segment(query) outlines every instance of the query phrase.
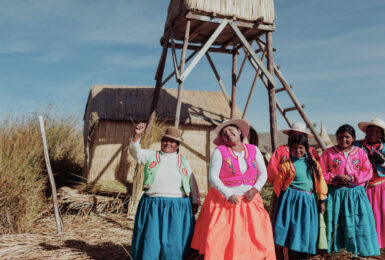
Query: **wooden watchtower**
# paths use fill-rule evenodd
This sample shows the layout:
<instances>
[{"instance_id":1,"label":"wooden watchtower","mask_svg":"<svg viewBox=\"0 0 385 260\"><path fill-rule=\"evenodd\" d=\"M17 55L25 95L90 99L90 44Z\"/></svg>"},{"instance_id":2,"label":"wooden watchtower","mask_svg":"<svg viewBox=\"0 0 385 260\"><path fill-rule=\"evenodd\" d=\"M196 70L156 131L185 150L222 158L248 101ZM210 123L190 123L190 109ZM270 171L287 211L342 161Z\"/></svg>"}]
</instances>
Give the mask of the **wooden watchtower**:
<instances>
[{"instance_id":1,"label":"wooden watchtower","mask_svg":"<svg viewBox=\"0 0 385 260\"><path fill-rule=\"evenodd\" d=\"M159 98L160 90L168 80L175 76L178 83L178 98L175 113L175 126L179 127L183 86L192 71L203 57L206 57L231 108L230 118L234 118L235 99L237 84L246 62L250 63L255 71L255 76L250 89L249 96L243 114L244 118L255 84L259 78L268 91L269 101L270 129L272 151L277 147L277 137L276 110L280 112L289 126L292 125L286 112L297 110L313 134L321 148L326 148L321 139L294 93L292 89L274 62L272 35L275 29L275 14L273 0L170 0L167 20L165 26L164 34L161 39L161 44L163 48L155 78L156 82L148 125L149 133L156 117L156 111ZM231 97L227 93L225 87L210 55L212 52L232 55L232 86ZM279 92L286 92L294 106L287 108L282 108L275 96ZM172 72L167 78L163 77L167 57L167 53L170 48L173 64ZM237 65L237 58L242 50L245 54L238 72ZM181 49L179 64L178 62L177 49ZM192 50L192 54L187 57L187 50Z\"/></svg>"}]
</instances>

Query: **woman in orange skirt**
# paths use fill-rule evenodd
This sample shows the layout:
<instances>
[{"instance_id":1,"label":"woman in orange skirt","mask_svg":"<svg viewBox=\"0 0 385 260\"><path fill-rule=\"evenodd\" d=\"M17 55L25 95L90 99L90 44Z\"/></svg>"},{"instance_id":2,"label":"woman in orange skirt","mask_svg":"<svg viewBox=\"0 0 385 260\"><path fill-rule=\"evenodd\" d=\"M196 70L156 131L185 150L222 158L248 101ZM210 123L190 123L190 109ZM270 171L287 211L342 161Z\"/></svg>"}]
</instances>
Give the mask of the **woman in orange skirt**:
<instances>
[{"instance_id":1,"label":"woman in orange skirt","mask_svg":"<svg viewBox=\"0 0 385 260\"><path fill-rule=\"evenodd\" d=\"M259 193L266 181L267 177L266 169L262 155L258 148L254 145L243 143L243 139L249 135L249 124L243 119L233 119L224 122L216 127L214 131L214 142L217 146L211 157L209 179L212 186L206 197L196 224L191 246L207 259L275 259L275 252L272 228L269 216L264 207L262 199Z\"/></svg>"}]
</instances>

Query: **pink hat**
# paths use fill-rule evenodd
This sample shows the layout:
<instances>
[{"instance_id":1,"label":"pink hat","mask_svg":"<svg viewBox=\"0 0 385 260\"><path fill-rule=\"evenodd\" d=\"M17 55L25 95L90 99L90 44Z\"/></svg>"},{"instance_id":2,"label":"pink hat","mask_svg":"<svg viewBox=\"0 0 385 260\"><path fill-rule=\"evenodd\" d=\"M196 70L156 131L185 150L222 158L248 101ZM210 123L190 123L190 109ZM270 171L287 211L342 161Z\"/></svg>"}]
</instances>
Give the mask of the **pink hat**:
<instances>
[{"instance_id":1,"label":"pink hat","mask_svg":"<svg viewBox=\"0 0 385 260\"><path fill-rule=\"evenodd\" d=\"M229 119L231 120L226 120L224 121L215 128L213 134L212 133L213 143L218 146L224 144L222 138L220 134L222 129L230 125L236 125L240 130L243 137L243 138L247 138L249 134L250 128L250 127L247 121L242 119Z\"/></svg>"}]
</instances>

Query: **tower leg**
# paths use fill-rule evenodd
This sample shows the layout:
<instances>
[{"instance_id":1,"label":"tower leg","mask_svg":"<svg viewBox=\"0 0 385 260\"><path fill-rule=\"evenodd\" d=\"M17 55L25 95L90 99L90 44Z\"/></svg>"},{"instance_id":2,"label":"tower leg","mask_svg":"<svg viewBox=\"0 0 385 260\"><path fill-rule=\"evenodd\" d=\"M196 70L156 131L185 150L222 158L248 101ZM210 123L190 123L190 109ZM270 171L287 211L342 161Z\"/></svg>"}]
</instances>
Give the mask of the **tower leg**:
<instances>
[{"instance_id":1,"label":"tower leg","mask_svg":"<svg viewBox=\"0 0 385 260\"><path fill-rule=\"evenodd\" d=\"M277 130L276 109L276 103L274 86L269 80L268 83L268 87L269 103L270 125L271 143L272 151L274 151L277 147ZM267 60L267 68L270 74L274 76L274 66L273 53L272 36L272 32L267 32L266 35Z\"/></svg>"},{"instance_id":2,"label":"tower leg","mask_svg":"<svg viewBox=\"0 0 385 260\"><path fill-rule=\"evenodd\" d=\"M236 105L235 99L236 95L236 91L237 75L237 55L238 51L236 47L236 45L233 45L232 64L232 90L231 107L231 111L230 118L234 118L235 117L234 113Z\"/></svg>"},{"instance_id":3,"label":"tower leg","mask_svg":"<svg viewBox=\"0 0 385 260\"><path fill-rule=\"evenodd\" d=\"M184 71L185 61L189 39L191 20L187 20L183 46L181 57L180 74L182 75ZM183 87L184 83L184 80L179 81L178 94L177 102L175 118L174 127L178 128L179 127L180 119L182 92Z\"/></svg>"}]
</instances>

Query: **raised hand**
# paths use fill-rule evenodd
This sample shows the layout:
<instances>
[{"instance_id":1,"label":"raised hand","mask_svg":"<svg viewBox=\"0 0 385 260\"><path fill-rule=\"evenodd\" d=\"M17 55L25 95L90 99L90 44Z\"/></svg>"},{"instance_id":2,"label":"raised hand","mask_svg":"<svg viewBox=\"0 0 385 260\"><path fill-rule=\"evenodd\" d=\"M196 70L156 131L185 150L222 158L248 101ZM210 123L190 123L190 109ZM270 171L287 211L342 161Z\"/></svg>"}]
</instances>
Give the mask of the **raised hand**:
<instances>
[{"instance_id":1,"label":"raised hand","mask_svg":"<svg viewBox=\"0 0 385 260\"><path fill-rule=\"evenodd\" d=\"M136 125L134 130L135 134L134 133L133 141L136 142L141 136L144 132L146 128L146 123L141 122Z\"/></svg>"}]
</instances>

